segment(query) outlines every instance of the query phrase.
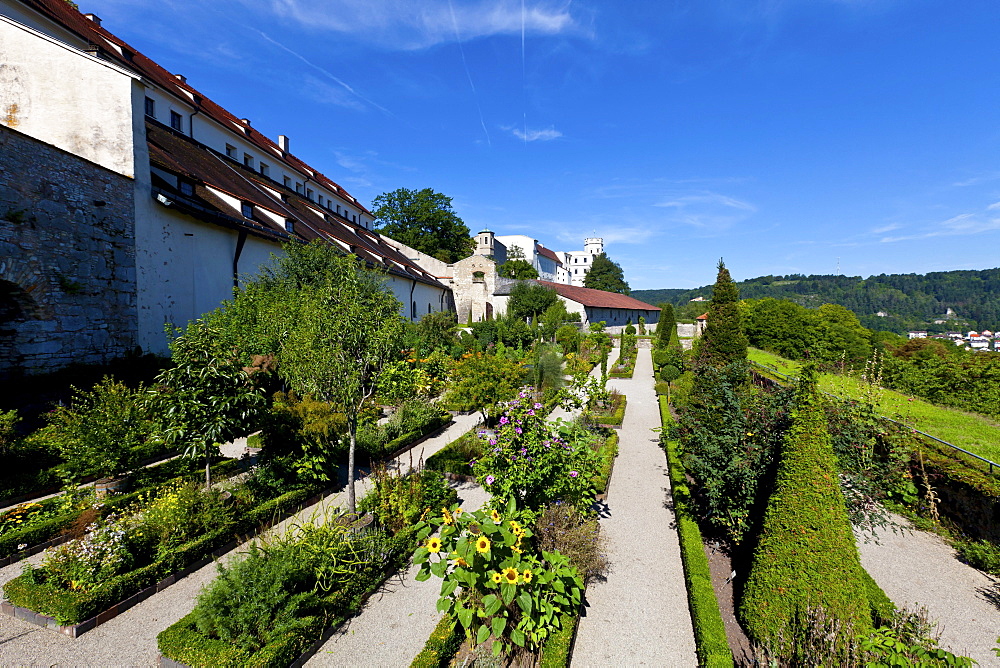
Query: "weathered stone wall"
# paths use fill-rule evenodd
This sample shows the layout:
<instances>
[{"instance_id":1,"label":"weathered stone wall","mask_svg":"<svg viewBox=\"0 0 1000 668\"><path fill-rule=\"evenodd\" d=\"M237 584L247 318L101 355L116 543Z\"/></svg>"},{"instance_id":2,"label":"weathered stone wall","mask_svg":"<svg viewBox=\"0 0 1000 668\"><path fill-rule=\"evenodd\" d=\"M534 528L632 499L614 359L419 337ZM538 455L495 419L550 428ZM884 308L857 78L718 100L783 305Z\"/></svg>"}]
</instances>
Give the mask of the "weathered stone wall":
<instances>
[{"instance_id":1,"label":"weathered stone wall","mask_svg":"<svg viewBox=\"0 0 1000 668\"><path fill-rule=\"evenodd\" d=\"M100 363L123 354L136 346L137 334L133 185L130 179L13 130L0 126L0 375L51 370L72 363Z\"/></svg>"},{"instance_id":2,"label":"weathered stone wall","mask_svg":"<svg viewBox=\"0 0 1000 668\"><path fill-rule=\"evenodd\" d=\"M468 322L471 314L471 322L477 322L490 319L496 315L493 299L498 279L495 262L485 256L473 255L453 264L452 286L458 323L463 324Z\"/></svg>"}]
</instances>

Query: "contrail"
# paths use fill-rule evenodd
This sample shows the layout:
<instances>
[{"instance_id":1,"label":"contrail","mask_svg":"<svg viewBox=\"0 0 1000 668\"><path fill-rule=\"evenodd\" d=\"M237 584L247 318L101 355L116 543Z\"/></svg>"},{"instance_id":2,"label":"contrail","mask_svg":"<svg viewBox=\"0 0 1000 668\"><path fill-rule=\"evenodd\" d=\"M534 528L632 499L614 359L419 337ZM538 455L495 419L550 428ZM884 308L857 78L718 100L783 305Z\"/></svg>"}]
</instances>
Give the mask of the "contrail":
<instances>
[{"instance_id":1,"label":"contrail","mask_svg":"<svg viewBox=\"0 0 1000 668\"><path fill-rule=\"evenodd\" d=\"M525 46L525 5L524 0L521 0L521 48L522 70L522 110L524 138L524 146L527 147L526 107L526 89Z\"/></svg>"},{"instance_id":2,"label":"contrail","mask_svg":"<svg viewBox=\"0 0 1000 668\"><path fill-rule=\"evenodd\" d=\"M488 145L492 146L489 133L486 126L476 90L468 67L463 45L459 33L457 19L455 15L452 0L449 0L449 6L455 34L460 50L464 67L474 96L482 128L487 139Z\"/></svg>"},{"instance_id":3,"label":"contrail","mask_svg":"<svg viewBox=\"0 0 1000 668\"><path fill-rule=\"evenodd\" d=\"M267 41L290 54L326 76L345 89L351 94L369 105L378 109L389 116L396 117L391 111L360 94L348 84L328 71L324 68L315 64L307 59L303 56L275 40L262 31L251 28Z\"/></svg>"}]
</instances>

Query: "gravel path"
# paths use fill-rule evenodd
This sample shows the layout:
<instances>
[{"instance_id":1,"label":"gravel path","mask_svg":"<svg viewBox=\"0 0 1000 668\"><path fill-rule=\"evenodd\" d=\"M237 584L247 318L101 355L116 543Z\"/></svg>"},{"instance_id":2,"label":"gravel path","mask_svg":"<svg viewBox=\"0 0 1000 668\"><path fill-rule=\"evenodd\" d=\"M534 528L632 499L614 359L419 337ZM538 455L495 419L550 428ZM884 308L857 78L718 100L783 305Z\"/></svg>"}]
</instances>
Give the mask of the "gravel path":
<instances>
[{"instance_id":1,"label":"gravel path","mask_svg":"<svg viewBox=\"0 0 1000 668\"><path fill-rule=\"evenodd\" d=\"M588 587L586 616L581 619L572 661L573 666L696 666L695 646L673 513L666 506L669 488L665 457L658 444L657 435L649 430L660 426L657 400L653 390L650 349L640 349L633 379L612 379L609 384L628 396L628 405L620 438L619 453L610 483L607 503L611 515L602 521L612 568L606 582L597 582Z\"/></svg>"},{"instance_id":2,"label":"gravel path","mask_svg":"<svg viewBox=\"0 0 1000 668\"><path fill-rule=\"evenodd\" d=\"M981 666L1000 666L1000 658L991 651L1000 635L1000 581L957 560L953 549L941 538L935 534L914 530L895 533L884 531L878 534L879 543L858 541L862 564L896 605L914 610L921 606L925 607L931 620L938 620L942 646L956 654L968 656L978 661ZM905 519L894 515L893 520L903 525L909 525Z\"/></svg>"},{"instance_id":3,"label":"gravel path","mask_svg":"<svg viewBox=\"0 0 1000 668\"><path fill-rule=\"evenodd\" d=\"M387 581L380 591L375 593L360 614L336 632L305 665L310 666L390 666L407 665L421 650L441 618L441 614L436 609L441 583L440 578L432 577L422 583L414 580L420 566L410 566L405 568ZM462 508L469 511L479 509L488 501L489 495L475 483L465 483L456 486Z\"/></svg>"},{"instance_id":4,"label":"gravel path","mask_svg":"<svg viewBox=\"0 0 1000 668\"><path fill-rule=\"evenodd\" d=\"M155 666L157 661L156 635L191 611L198 592L217 576L216 564L209 564L113 619L78 638L74 639L5 615L0 616L0 666ZM306 509L276 526L270 533L281 533L294 522L313 519L335 511L346 499L346 492L328 495L320 503ZM471 415L455 417L455 422L440 435L418 446L426 458L475 425L479 417ZM24 561L0 569L0 583L20 574ZM359 500L368 489L368 479L361 479L356 487ZM220 559L224 563L246 549L244 544ZM397 466L408 466L409 458L405 454ZM35 563L41 559L41 554L26 560Z\"/></svg>"}]
</instances>

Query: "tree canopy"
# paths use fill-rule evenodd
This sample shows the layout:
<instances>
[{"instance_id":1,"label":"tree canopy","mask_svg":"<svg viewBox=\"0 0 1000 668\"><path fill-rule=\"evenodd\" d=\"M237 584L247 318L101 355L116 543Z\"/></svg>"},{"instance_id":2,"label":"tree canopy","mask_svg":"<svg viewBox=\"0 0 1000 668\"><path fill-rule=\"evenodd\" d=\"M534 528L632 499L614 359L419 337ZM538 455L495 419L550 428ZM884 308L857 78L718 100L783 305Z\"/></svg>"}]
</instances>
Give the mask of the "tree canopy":
<instances>
[{"instance_id":1,"label":"tree canopy","mask_svg":"<svg viewBox=\"0 0 1000 668\"><path fill-rule=\"evenodd\" d=\"M539 276L538 272L530 263L523 259L513 259L501 264L498 270L498 275L508 278L519 280L537 279Z\"/></svg>"},{"instance_id":2,"label":"tree canopy","mask_svg":"<svg viewBox=\"0 0 1000 668\"><path fill-rule=\"evenodd\" d=\"M699 342L698 360L699 364L720 368L735 362L746 359L748 343L743 327L739 301L739 291L723 261L719 260L717 278L709 308L706 329Z\"/></svg>"},{"instance_id":3,"label":"tree canopy","mask_svg":"<svg viewBox=\"0 0 1000 668\"><path fill-rule=\"evenodd\" d=\"M524 319L542 314L553 304L558 300L558 296L554 289L530 282L522 282L513 287L507 307L507 313L513 318Z\"/></svg>"},{"instance_id":4,"label":"tree canopy","mask_svg":"<svg viewBox=\"0 0 1000 668\"><path fill-rule=\"evenodd\" d=\"M629 284L625 281L622 268L619 264L609 259L606 254L602 252L594 258L590 269L584 279L584 287L629 295L630 291Z\"/></svg>"},{"instance_id":5,"label":"tree canopy","mask_svg":"<svg viewBox=\"0 0 1000 668\"><path fill-rule=\"evenodd\" d=\"M452 208L452 198L428 188L417 190L401 188L376 196L373 202L373 212L376 227L380 233L445 262L452 263L469 256L474 251L470 230Z\"/></svg>"}]
</instances>

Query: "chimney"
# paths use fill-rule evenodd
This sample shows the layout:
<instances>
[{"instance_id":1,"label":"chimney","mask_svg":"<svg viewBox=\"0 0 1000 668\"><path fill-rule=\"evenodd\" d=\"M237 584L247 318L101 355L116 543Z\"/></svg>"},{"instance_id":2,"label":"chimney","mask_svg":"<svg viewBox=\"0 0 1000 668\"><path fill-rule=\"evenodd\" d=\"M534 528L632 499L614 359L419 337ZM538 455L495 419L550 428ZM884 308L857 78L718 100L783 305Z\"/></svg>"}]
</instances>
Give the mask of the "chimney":
<instances>
[{"instance_id":1,"label":"chimney","mask_svg":"<svg viewBox=\"0 0 1000 668\"><path fill-rule=\"evenodd\" d=\"M289 153L289 138L284 135L278 135L278 145L281 151L285 153Z\"/></svg>"},{"instance_id":2,"label":"chimney","mask_svg":"<svg viewBox=\"0 0 1000 668\"><path fill-rule=\"evenodd\" d=\"M101 21L100 17L93 13L84 14L85 17L96 24L99 28L101 25Z\"/></svg>"},{"instance_id":3,"label":"chimney","mask_svg":"<svg viewBox=\"0 0 1000 668\"><path fill-rule=\"evenodd\" d=\"M242 118L241 121L244 125L249 127L251 124L250 120L247 118Z\"/></svg>"},{"instance_id":4,"label":"chimney","mask_svg":"<svg viewBox=\"0 0 1000 668\"><path fill-rule=\"evenodd\" d=\"M185 76L181 74L175 74L174 77L179 81L182 83L186 83L186 76Z\"/></svg>"}]
</instances>

